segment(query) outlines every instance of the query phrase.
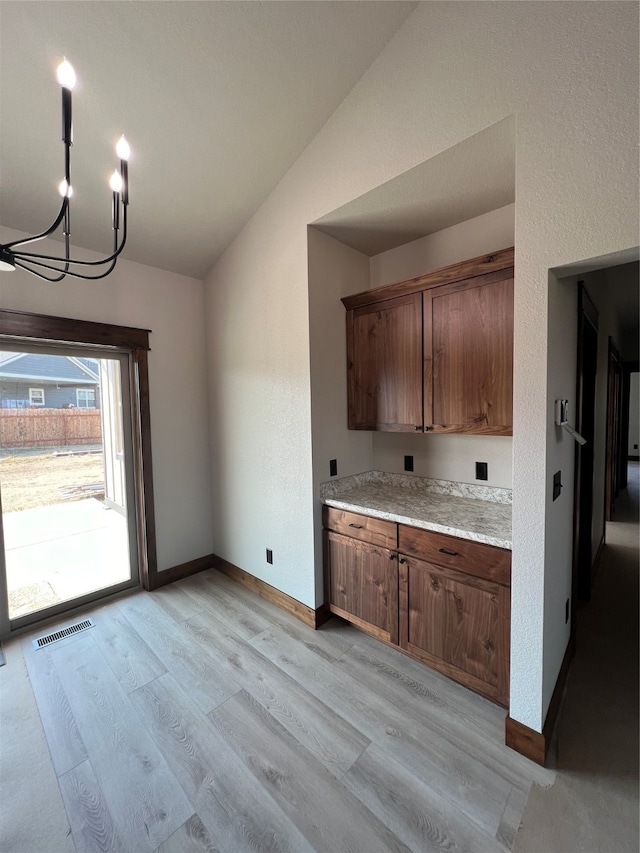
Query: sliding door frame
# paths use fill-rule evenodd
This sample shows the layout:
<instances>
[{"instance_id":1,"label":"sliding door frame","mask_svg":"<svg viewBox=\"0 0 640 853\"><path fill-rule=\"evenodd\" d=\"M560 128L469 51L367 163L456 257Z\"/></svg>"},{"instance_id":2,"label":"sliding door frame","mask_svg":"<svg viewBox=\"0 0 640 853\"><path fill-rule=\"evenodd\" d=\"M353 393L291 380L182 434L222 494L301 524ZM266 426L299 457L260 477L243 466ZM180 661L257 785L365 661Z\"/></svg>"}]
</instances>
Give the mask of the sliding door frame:
<instances>
[{"instance_id":1,"label":"sliding door frame","mask_svg":"<svg viewBox=\"0 0 640 853\"><path fill-rule=\"evenodd\" d=\"M109 358L110 353L118 352L128 354L130 373L133 457L134 500L136 519L136 532L140 579L144 590L153 589L157 583L157 560L152 470L151 439L148 372L149 330L8 310L0 310L0 338L10 343L65 344L100 351L101 357ZM5 583L0 590L0 611L5 615L8 611ZM11 625L0 624L0 636L9 636ZM0 537L0 544L4 553L4 545ZM70 609L76 605L70 601Z\"/></svg>"}]
</instances>

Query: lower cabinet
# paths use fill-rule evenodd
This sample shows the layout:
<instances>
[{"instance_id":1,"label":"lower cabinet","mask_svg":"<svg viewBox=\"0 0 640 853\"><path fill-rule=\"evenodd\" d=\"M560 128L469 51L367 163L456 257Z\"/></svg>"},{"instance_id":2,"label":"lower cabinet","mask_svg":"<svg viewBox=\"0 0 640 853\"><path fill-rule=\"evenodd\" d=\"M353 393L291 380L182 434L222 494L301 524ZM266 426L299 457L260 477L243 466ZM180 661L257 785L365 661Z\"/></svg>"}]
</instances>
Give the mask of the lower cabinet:
<instances>
[{"instance_id":1,"label":"lower cabinet","mask_svg":"<svg viewBox=\"0 0 640 853\"><path fill-rule=\"evenodd\" d=\"M506 706L508 701L509 656L509 589L500 585L416 559L400 557L399 570L399 644L412 656L448 676Z\"/></svg>"},{"instance_id":2,"label":"lower cabinet","mask_svg":"<svg viewBox=\"0 0 640 853\"><path fill-rule=\"evenodd\" d=\"M330 569L328 582L330 607L333 612L354 623L374 636L394 644L398 644L398 577L396 553L384 548L331 532L326 532L326 549Z\"/></svg>"},{"instance_id":3,"label":"lower cabinet","mask_svg":"<svg viewBox=\"0 0 640 853\"><path fill-rule=\"evenodd\" d=\"M508 707L509 688L510 580L511 552L499 548L325 507L324 516L326 598L330 610L380 640L397 646L408 655L500 704Z\"/></svg>"}]
</instances>

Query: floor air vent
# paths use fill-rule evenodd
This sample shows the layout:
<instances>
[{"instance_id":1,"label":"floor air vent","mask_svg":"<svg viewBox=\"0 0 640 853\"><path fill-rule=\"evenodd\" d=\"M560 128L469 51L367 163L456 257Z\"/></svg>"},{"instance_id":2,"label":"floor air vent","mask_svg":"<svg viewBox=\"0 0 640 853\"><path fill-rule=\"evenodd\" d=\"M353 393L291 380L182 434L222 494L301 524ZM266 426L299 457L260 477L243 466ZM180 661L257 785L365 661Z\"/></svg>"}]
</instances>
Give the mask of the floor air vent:
<instances>
[{"instance_id":1,"label":"floor air vent","mask_svg":"<svg viewBox=\"0 0 640 853\"><path fill-rule=\"evenodd\" d=\"M32 640L33 646L36 649L46 646L94 626L95 624L92 619L87 619L75 624L42 637Z\"/></svg>"}]
</instances>

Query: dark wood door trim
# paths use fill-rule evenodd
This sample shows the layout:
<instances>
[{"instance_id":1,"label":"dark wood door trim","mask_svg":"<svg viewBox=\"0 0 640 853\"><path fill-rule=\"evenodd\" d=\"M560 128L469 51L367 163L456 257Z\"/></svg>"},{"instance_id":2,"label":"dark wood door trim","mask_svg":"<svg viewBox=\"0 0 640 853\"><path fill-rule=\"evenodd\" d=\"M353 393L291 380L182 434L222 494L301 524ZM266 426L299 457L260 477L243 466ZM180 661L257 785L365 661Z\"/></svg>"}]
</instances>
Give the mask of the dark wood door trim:
<instances>
[{"instance_id":1,"label":"dark wood door trim","mask_svg":"<svg viewBox=\"0 0 640 853\"><path fill-rule=\"evenodd\" d=\"M627 477L628 461L633 458L629 453L629 427L630 405L630 381L632 373L637 373L639 369L639 361L632 362L624 362L623 366L622 389L621 443L621 448L620 471L619 475L621 488L627 488Z\"/></svg>"},{"instance_id":2,"label":"dark wood door trim","mask_svg":"<svg viewBox=\"0 0 640 853\"><path fill-rule=\"evenodd\" d=\"M139 329L76 319L48 316L8 310L0 310L0 335L8 338L27 339L41 343L64 343L85 345L105 350L106 358L110 349L128 353L130 358L132 397L135 495L140 569L140 578L145 589L153 589L157 584L157 561L152 470L148 369L147 354L149 347L149 330Z\"/></svg>"},{"instance_id":3,"label":"dark wood door trim","mask_svg":"<svg viewBox=\"0 0 640 853\"><path fill-rule=\"evenodd\" d=\"M598 310L592 300L582 281L578 281L579 288L578 292L579 308L579 312L584 315L585 319L590 322L594 329L598 332L599 314Z\"/></svg>"},{"instance_id":4,"label":"dark wood door trim","mask_svg":"<svg viewBox=\"0 0 640 853\"><path fill-rule=\"evenodd\" d=\"M572 583L571 610L571 636L575 631L577 602L579 598L586 600L590 599L592 553L591 532L593 509L593 473L595 426L595 389L597 358L598 312L583 283L579 280L577 305L578 319L578 332L576 362L576 428L588 441L583 447L576 443L575 455Z\"/></svg>"},{"instance_id":5,"label":"dark wood door trim","mask_svg":"<svg viewBox=\"0 0 640 853\"><path fill-rule=\"evenodd\" d=\"M134 400L134 469L138 534L138 545L140 565L140 576L144 589L151 590L158 586L158 575L155 521L154 491L152 469L150 406L147 349L136 349L131 352L132 357Z\"/></svg>"},{"instance_id":6,"label":"dark wood door trim","mask_svg":"<svg viewBox=\"0 0 640 853\"><path fill-rule=\"evenodd\" d=\"M84 344L93 346L115 348L123 350L149 350L149 330L114 325L97 322L42 315L10 310L0 310L0 335L61 343Z\"/></svg>"},{"instance_id":7,"label":"dark wood door trim","mask_svg":"<svg viewBox=\"0 0 640 853\"><path fill-rule=\"evenodd\" d=\"M619 490L621 419L621 390L622 368L618 348L610 335L608 346L607 408L606 449L605 494L605 518L607 522L612 520L615 502Z\"/></svg>"}]
</instances>

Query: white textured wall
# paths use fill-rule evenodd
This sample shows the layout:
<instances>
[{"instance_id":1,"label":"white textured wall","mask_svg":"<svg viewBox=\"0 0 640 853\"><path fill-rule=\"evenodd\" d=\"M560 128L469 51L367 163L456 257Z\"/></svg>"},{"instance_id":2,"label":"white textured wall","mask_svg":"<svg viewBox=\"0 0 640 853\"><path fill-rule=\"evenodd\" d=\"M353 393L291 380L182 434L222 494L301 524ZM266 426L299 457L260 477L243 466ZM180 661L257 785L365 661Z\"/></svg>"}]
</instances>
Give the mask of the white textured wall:
<instances>
[{"instance_id":1,"label":"white textured wall","mask_svg":"<svg viewBox=\"0 0 640 853\"><path fill-rule=\"evenodd\" d=\"M546 424L547 449L546 458L546 493L547 501L544 549L545 555L544 598L544 674L559 671L570 634L571 622L565 622L565 602L571 595L572 572L575 440L563 429L555 426L555 399L569 400L569 421L575 425L576 398L577 326L577 286L575 278L559 281L549 272L547 393ZM555 686L555 679L548 677L542 681L543 696L542 708L546 710ZM552 495L553 474L561 471L562 490L559 497L553 502Z\"/></svg>"},{"instance_id":2,"label":"white textured wall","mask_svg":"<svg viewBox=\"0 0 640 853\"><path fill-rule=\"evenodd\" d=\"M299 222L296 234L290 206L276 203L277 189L223 256L206 283L205 302L208 350L214 552L309 606L315 606L311 440L307 244L306 223ZM273 565L266 564L266 547L273 550Z\"/></svg>"},{"instance_id":3,"label":"white textured wall","mask_svg":"<svg viewBox=\"0 0 640 853\"><path fill-rule=\"evenodd\" d=\"M396 473L404 472L404 454L414 455L414 474L421 476L475 483L475 461L488 463L488 485L505 488L512 488L512 438L504 436L472 436L393 433L373 433L373 469ZM514 245L515 218L515 204L510 204L443 230L374 256L370 260L370 286L375 287L414 277L439 268Z\"/></svg>"},{"instance_id":4,"label":"white textured wall","mask_svg":"<svg viewBox=\"0 0 640 853\"><path fill-rule=\"evenodd\" d=\"M629 419L629 432L628 455L638 457L640 444L640 374L636 372L631 374L630 379L630 396Z\"/></svg>"},{"instance_id":5,"label":"white textured wall","mask_svg":"<svg viewBox=\"0 0 640 853\"><path fill-rule=\"evenodd\" d=\"M551 565L558 555L545 545L549 403L547 380L548 268L616 252L638 244L638 7L631 3L451 3L421 3L244 229L208 277L206 307L209 341L215 540L246 570L254 571L267 536L285 555L269 574L271 584L310 604L314 583L307 240L306 225L508 115L517 115L515 333L513 565L510 715L540 732L550 685L556 681L559 649L545 660L545 561ZM559 642L550 629L549 642Z\"/></svg>"},{"instance_id":6,"label":"white textured wall","mask_svg":"<svg viewBox=\"0 0 640 853\"><path fill-rule=\"evenodd\" d=\"M322 528L319 483L330 480L329 460L337 459L339 478L372 469L372 432L347 430L346 312L341 302L341 297L367 289L369 276L369 257L310 227L308 231L310 359L311 367L311 393L314 517L316 576L316 602L323 601L322 574Z\"/></svg>"},{"instance_id":7,"label":"white textured wall","mask_svg":"<svg viewBox=\"0 0 640 853\"><path fill-rule=\"evenodd\" d=\"M211 486L205 461L209 454L206 370L203 306L203 287L201 281L121 259L110 276L101 281L87 282L68 278L59 283L46 283L18 270L11 273L0 273L0 308L150 329L149 373L152 447L158 567L162 570L211 553ZM56 254L60 252L60 244L50 242L38 244ZM1 240L14 239L22 235L3 228ZM96 258L96 254L84 253L87 259Z\"/></svg>"}]
</instances>

